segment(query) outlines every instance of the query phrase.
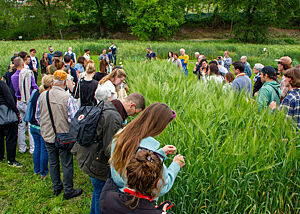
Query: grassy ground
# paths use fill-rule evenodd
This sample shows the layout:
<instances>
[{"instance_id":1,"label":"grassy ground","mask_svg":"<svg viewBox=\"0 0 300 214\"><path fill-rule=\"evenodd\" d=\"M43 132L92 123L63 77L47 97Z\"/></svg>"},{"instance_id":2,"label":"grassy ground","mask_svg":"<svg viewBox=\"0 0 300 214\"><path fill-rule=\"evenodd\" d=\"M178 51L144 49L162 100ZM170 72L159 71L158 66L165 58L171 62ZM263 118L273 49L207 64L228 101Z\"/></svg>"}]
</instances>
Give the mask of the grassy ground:
<instances>
[{"instance_id":1,"label":"grassy ground","mask_svg":"<svg viewBox=\"0 0 300 214\"><path fill-rule=\"evenodd\" d=\"M17 153L16 160L22 163L25 167L21 168L15 168L7 166L7 161L0 162L0 213L88 213L92 194L92 185L89 178L79 170L75 160L74 166L75 168L74 179L74 188L81 187L84 191L81 197L73 199L68 201L63 199L63 192L59 197L55 197L53 193L51 180L49 175L44 179L34 173L32 157L28 153L24 154Z\"/></svg>"}]
</instances>

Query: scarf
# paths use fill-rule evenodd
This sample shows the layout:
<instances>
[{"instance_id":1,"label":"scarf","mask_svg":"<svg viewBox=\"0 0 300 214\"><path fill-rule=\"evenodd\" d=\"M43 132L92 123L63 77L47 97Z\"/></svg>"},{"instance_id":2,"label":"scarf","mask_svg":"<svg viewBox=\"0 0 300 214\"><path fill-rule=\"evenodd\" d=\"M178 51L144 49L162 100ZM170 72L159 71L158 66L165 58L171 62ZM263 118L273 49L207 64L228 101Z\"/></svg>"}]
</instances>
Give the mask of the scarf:
<instances>
[{"instance_id":1,"label":"scarf","mask_svg":"<svg viewBox=\"0 0 300 214\"><path fill-rule=\"evenodd\" d=\"M33 74L31 70L25 68L23 69L22 69L19 75L19 88L21 96L21 101L26 103L27 104L29 103L31 88L31 78Z\"/></svg>"}]
</instances>

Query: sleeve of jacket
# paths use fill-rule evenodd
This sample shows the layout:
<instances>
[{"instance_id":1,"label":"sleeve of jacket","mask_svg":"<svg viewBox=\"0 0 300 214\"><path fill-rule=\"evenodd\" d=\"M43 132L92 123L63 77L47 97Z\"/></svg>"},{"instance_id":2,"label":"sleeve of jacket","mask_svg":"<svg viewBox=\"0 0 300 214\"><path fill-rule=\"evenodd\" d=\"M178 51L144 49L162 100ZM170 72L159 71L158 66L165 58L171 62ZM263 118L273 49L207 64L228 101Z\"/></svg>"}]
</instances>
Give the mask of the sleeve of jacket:
<instances>
[{"instance_id":1,"label":"sleeve of jacket","mask_svg":"<svg viewBox=\"0 0 300 214\"><path fill-rule=\"evenodd\" d=\"M109 114L107 115L111 117L106 117L103 126L102 131L103 129L103 149L105 150L105 154L109 159L110 155L109 146L111 142L113 137L122 126L122 121L121 121L116 117L115 117L111 114Z\"/></svg>"},{"instance_id":2,"label":"sleeve of jacket","mask_svg":"<svg viewBox=\"0 0 300 214\"><path fill-rule=\"evenodd\" d=\"M163 172L164 185L163 185L161 190L159 194L159 196L162 196L169 192L173 185L176 177L179 171L180 171L180 167L178 163L174 162L172 162L169 167L163 166L164 167Z\"/></svg>"},{"instance_id":3,"label":"sleeve of jacket","mask_svg":"<svg viewBox=\"0 0 300 214\"><path fill-rule=\"evenodd\" d=\"M239 86L237 82L237 81L234 80L232 84L232 89L233 89L238 92L239 92Z\"/></svg>"},{"instance_id":4,"label":"sleeve of jacket","mask_svg":"<svg viewBox=\"0 0 300 214\"><path fill-rule=\"evenodd\" d=\"M28 65L30 69L30 70L34 70L33 69L32 61L30 61L29 65Z\"/></svg>"},{"instance_id":5,"label":"sleeve of jacket","mask_svg":"<svg viewBox=\"0 0 300 214\"><path fill-rule=\"evenodd\" d=\"M268 101L267 98L268 100L267 92L266 88L261 88L259 92L257 100L258 108L260 110L264 108L265 103L269 102Z\"/></svg>"},{"instance_id":6,"label":"sleeve of jacket","mask_svg":"<svg viewBox=\"0 0 300 214\"><path fill-rule=\"evenodd\" d=\"M13 97L10 92L9 88L4 82L0 80L1 81L0 84L0 89L2 90L7 106L11 109L17 114L19 115L19 112L17 108Z\"/></svg>"},{"instance_id":7,"label":"sleeve of jacket","mask_svg":"<svg viewBox=\"0 0 300 214\"><path fill-rule=\"evenodd\" d=\"M37 62L37 66L36 66L38 70L39 68L39 62L37 57L35 57Z\"/></svg>"}]
</instances>

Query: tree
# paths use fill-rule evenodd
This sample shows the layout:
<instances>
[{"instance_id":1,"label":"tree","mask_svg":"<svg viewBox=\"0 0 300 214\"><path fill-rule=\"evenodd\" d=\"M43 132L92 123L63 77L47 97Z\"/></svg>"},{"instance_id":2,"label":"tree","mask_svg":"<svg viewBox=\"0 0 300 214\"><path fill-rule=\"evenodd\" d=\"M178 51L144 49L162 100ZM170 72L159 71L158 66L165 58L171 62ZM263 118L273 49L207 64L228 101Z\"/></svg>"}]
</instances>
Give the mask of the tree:
<instances>
[{"instance_id":1,"label":"tree","mask_svg":"<svg viewBox=\"0 0 300 214\"><path fill-rule=\"evenodd\" d=\"M273 12L275 8L275 4L273 0L250 0L246 1L234 0L218 0L219 3L222 10L231 14L232 14L232 23L235 23L233 29L234 27L233 33L234 31L235 38L241 41L246 42L263 42L267 39L268 33L268 28L274 21L277 15Z\"/></svg>"},{"instance_id":2,"label":"tree","mask_svg":"<svg viewBox=\"0 0 300 214\"><path fill-rule=\"evenodd\" d=\"M135 0L133 9L128 14L127 18L132 34L138 36L142 40L146 40L150 39L155 40L161 38L168 38L177 30L180 25L184 23L184 18L185 6L184 1L180 0L146 0L148 1L140 0Z\"/></svg>"}]
</instances>

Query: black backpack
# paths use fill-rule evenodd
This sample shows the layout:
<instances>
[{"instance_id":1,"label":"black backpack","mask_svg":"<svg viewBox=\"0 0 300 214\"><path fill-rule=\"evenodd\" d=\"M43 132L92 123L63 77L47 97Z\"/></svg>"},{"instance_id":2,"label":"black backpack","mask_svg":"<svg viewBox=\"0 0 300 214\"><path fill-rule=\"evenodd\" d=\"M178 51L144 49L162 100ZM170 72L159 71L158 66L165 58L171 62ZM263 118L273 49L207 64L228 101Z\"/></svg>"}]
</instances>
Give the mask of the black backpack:
<instances>
[{"instance_id":1,"label":"black backpack","mask_svg":"<svg viewBox=\"0 0 300 214\"><path fill-rule=\"evenodd\" d=\"M76 139L79 144L79 145L87 147L94 143L94 135L101 115L103 111L104 105L104 101L101 101L98 105L94 106L83 106L79 108L74 117L71 121L69 132L71 136L72 136Z\"/></svg>"}]
</instances>

